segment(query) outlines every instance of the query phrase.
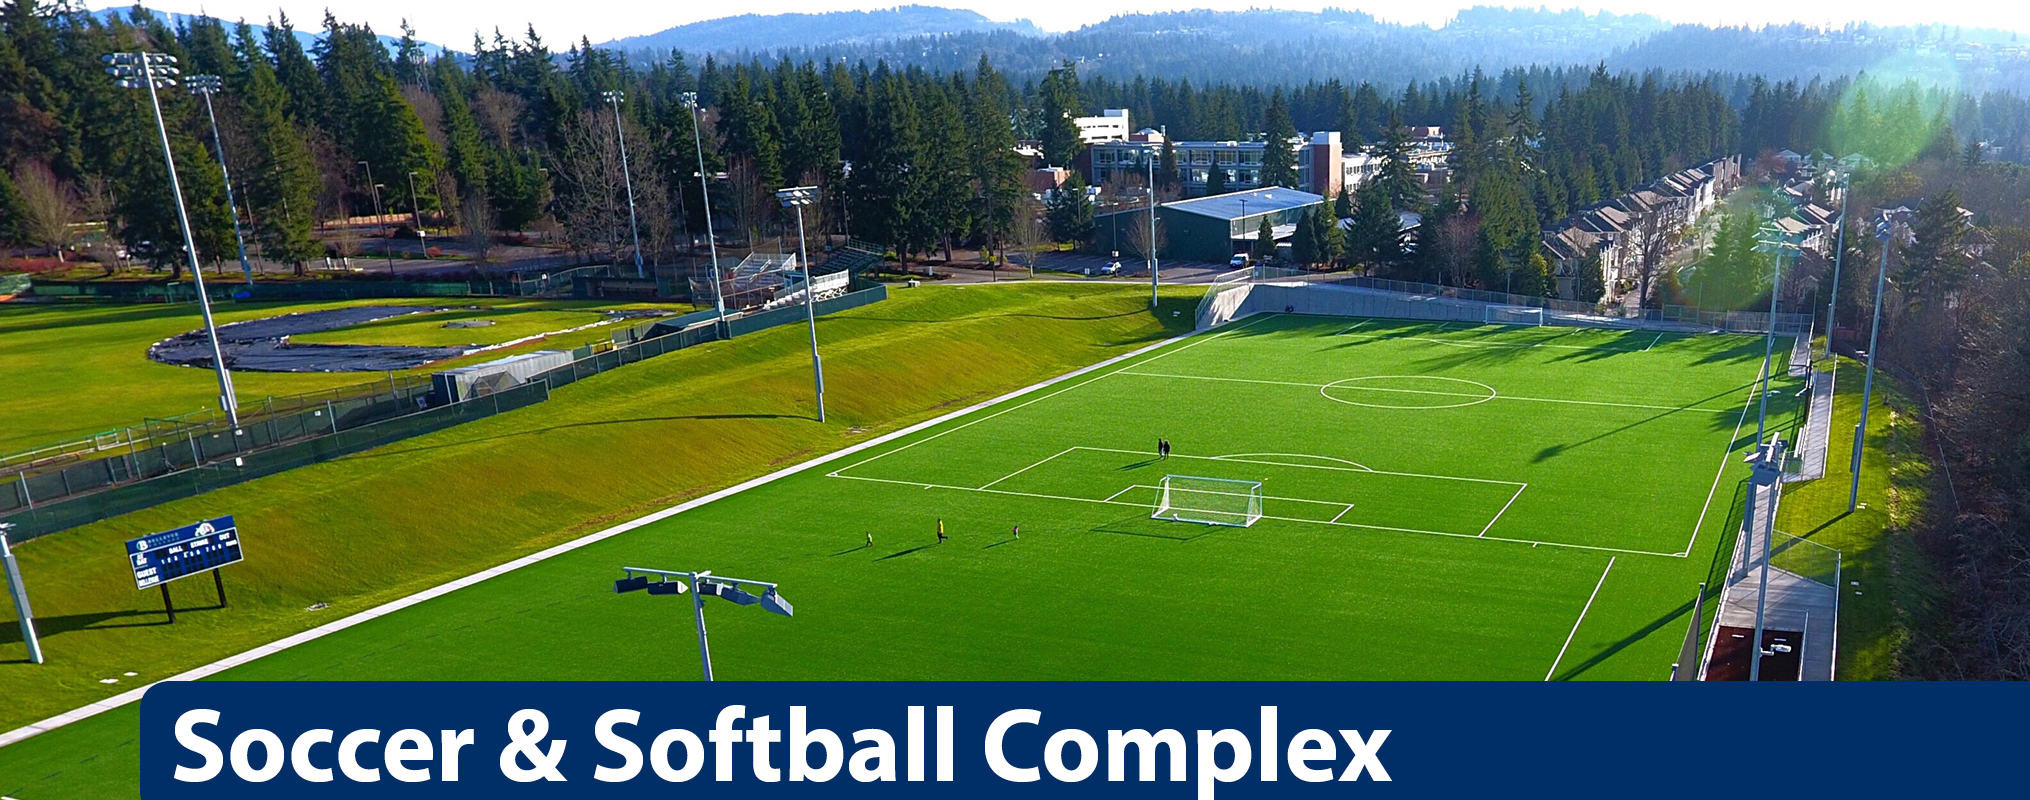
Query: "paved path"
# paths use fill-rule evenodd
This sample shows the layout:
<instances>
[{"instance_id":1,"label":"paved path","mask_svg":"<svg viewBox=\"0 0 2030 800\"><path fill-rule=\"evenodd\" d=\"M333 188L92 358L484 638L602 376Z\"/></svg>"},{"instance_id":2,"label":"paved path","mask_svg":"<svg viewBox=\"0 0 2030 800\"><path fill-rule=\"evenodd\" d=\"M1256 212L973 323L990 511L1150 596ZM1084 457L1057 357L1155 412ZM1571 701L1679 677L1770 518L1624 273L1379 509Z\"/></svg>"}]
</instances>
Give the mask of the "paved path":
<instances>
[{"instance_id":1,"label":"paved path","mask_svg":"<svg viewBox=\"0 0 2030 800\"><path fill-rule=\"evenodd\" d=\"M1814 480L1825 477L1832 422L1835 376L1833 372L1820 371L1812 374L1810 403L1806 423L1801 431L1797 454L1802 458L1799 472L1786 474L1784 480L1788 482Z\"/></svg>"},{"instance_id":2,"label":"paved path","mask_svg":"<svg viewBox=\"0 0 2030 800\"><path fill-rule=\"evenodd\" d=\"M1767 569L1768 592L1764 600L1764 628L1770 630L1803 632L1801 680L1824 681L1833 679L1837 588L1773 565ZM1755 628L1758 594L1763 584L1762 560L1769 537L1770 505L1780 501L1780 484L1760 482L1751 482L1750 492L1718 616L1714 632L1721 626ZM1784 555L1792 549L1817 546L1779 533L1776 553L1778 564L1786 561Z\"/></svg>"}]
</instances>

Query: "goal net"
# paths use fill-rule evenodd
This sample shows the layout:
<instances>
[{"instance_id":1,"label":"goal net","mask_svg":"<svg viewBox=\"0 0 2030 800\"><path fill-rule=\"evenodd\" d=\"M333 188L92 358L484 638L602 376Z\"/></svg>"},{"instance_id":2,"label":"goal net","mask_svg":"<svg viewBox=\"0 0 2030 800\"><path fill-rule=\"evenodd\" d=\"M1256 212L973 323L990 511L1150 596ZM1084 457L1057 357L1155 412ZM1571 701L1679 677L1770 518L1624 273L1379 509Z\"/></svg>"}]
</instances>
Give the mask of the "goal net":
<instances>
[{"instance_id":1,"label":"goal net","mask_svg":"<svg viewBox=\"0 0 2030 800\"><path fill-rule=\"evenodd\" d=\"M1489 324L1540 326L1544 324L1544 313L1542 308L1523 306L1504 306L1496 305L1487 307L1484 321Z\"/></svg>"},{"instance_id":2,"label":"goal net","mask_svg":"<svg viewBox=\"0 0 2030 800\"><path fill-rule=\"evenodd\" d=\"M1176 475L1166 475L1161 482L1158 501L1152 518L1224 526L1249 527L1262 517L1261 482Z\"/></svg>"}]
</instances>

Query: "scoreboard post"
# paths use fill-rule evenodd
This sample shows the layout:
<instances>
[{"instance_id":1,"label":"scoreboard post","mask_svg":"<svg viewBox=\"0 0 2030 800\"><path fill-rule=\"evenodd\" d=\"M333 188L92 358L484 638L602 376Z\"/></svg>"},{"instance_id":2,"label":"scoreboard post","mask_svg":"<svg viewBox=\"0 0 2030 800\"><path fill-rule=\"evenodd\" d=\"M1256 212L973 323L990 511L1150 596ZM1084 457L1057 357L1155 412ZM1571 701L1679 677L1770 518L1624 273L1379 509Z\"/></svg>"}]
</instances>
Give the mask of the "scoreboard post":
<instances>
[{"instance_id":1,"label":"scoreboard post","mask_svg":"<svg viewBox=\"0 0 2030 800\"><path fill-rule=\"evenodd\" d=\"M226 607L226 597L220 568L244 560L240 537L232 516L228 515L131 540L126 543L127 554L138 591L159 585L170 624L175 622L175 611L168 584L181 578L208 571L212 574L220 608Z\"/></svg>"}]
</instances>

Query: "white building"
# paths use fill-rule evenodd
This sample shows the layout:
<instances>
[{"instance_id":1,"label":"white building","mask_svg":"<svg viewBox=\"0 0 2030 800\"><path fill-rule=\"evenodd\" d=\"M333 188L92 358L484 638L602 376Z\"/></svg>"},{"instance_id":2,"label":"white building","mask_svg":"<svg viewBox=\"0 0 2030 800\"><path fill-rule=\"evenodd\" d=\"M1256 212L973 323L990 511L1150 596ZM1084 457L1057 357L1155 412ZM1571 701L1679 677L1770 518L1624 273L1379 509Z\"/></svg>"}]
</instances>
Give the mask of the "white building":
<instances>
[{"instance_id":1,"label":"white building","mask_svg":"<svg viewBox=\"0 0 2030 800\"><path fill-rule=\"evenodd\" d=\"M1076 117L1072 120L1079 131L1083 143L1090 145L1103 142L1128 140L1131 129L1129 113L1128 109L1104 109L1100 116Z\"/></svg>"}]
</instances>

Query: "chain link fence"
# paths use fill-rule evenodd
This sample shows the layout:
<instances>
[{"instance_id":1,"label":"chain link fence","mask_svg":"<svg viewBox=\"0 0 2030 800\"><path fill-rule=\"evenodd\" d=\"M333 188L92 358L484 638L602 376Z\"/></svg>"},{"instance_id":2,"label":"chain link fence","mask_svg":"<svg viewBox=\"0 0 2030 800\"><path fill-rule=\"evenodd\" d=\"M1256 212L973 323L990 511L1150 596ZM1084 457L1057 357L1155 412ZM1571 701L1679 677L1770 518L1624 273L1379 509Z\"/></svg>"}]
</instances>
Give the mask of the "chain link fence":
<instances>
[{"instance_id":1,"label":"chain link fence","mask_svg":"<svg viewBox=\"0 0 2030 800\"><path fill-rule=\"evenodd\" d=\"M548 400L552 391L593 375L697 345L803 321L808 312L800 305L755 314L729 315L723 326L708 318L646 338L574 350L571 363L530 377L520 385L481 393L454 404L433 393L431 376L396 376L377 385L387 390L363 396L343 396L345 389L270 399L263 416L244 416L238 430L218 418L154 420L119 434L120 445L91 451L92 457L0 478L0 521L15 524L14 540L21 541L301 466L331 459ZM816 314L823 316L887 299L886 286L878 285L815 303Z\"/></svg>"}]
</instances>

